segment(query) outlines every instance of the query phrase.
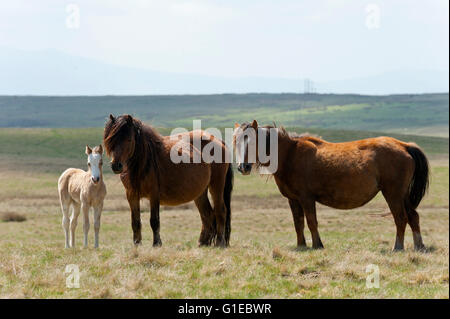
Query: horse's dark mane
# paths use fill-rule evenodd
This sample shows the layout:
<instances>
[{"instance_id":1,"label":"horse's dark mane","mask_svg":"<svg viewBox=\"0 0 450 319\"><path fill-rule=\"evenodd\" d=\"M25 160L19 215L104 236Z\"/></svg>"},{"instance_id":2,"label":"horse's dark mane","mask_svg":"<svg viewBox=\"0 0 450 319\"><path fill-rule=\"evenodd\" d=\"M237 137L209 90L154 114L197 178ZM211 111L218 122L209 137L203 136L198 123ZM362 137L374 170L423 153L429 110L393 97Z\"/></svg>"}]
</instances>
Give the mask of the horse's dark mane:
<instances>
[{"instance_id":1,"label":"horse's dark mane","mask_svg":"<svg viewBox=\"0 0 450 319\"><path fill-rule=\"evenodd\" d=\"M107 155L110 155L115 146L119 144L130 136L132 130L134 131L135 147L133 154L128 158L126 163L127 169L128 179L132 187L132 191L139 194L141 189L141 181L149 174L151 169L155 171L156 183L159 186L159 171L157 158L162 144L162 139L158 132L149 126L143 123L139 120L135 119L128 115L124 115L113 119L109 119L105 126L104 135L104 144Z\"/></svg>"},{"instance_id":2,"label":"horse's dark mane","mask_svg":"<svg viewBox=\"0 0 450 319\"><path fill-rule=\"evenodd\" d=\"M260 128L270 129L274 128L278 129L278 137L286 138L290 140L295 141L299 139L304 139L317 145L321 144L323 141L320 136L308 133L309 132L299 133L287 131L283 126L278 127L274 122L273 125L260 126ZM251 128L251 123L245 122L240 125L244 132L247 128ZM270 138L268 133L266 136L266 150L270 150ZM257 161L256 166L258 167L265 166L261 163Z\"/></svg>"}]
</instances>

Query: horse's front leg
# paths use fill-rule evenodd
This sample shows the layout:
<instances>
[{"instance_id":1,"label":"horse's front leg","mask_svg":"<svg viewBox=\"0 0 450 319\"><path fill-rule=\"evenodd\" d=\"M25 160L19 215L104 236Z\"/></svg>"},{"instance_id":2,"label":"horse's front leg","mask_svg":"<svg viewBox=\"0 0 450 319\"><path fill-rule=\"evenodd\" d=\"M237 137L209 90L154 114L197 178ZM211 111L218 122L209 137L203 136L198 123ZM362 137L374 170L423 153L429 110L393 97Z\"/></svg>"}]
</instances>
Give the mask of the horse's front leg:
<instances>
[{"instance_id":1,"label":"horse's front leg","mask_svg":"<svg viewBox=\"0 0 450 319\"><path fill-rule=\"evenodd\" d=\"M153 233L153 247L157 247L162 246L162 242L160 238L160 217L159 213L160 207L160 203L158 199L151 199L150 202L150 208L151 212L150 221L150 225L152 229Z\"/></svg>"},{"instance_id":2,"label":"horse's front leg","mask_svg":"<svg viewBox=\"0 0 450 319\"><path fill-rule=\"evenodd\" d=\"M140 207L140 203L139 199L135 196L127 196L131 212L131 221L133 232L133 241L135 245L139 245L140 244L142 239L141 232L141 226Z\"/></svg>"},{"instance_id":3,"label":"horse's front leg","mask_svg":"<svg viewBox=\"0 0 450 319\"><path fill-rule=\"evenodd\" d=\"M293 217L295 229L297 234L297 247L300 249L306 248L306 243L304 235L304 214L303 209L298 201L290 199L289 198L289 203Z\"/></svg>"},{"instance_id":4,"label":"horse's front leg","mask_svg":"<svg viewBox=\"0 0 450 319\"><path fill-rule=\"evenodd\" d=\"M318 224L316 214L316 205L314 200L307 200L303 201L302 199L302 208L303 206L305 216L306 216L308 227L310 230L312 237L312 247L315 249L319 249L324 248L324 247L321 241L318 230Z\"/></svg>"}]
</instances>

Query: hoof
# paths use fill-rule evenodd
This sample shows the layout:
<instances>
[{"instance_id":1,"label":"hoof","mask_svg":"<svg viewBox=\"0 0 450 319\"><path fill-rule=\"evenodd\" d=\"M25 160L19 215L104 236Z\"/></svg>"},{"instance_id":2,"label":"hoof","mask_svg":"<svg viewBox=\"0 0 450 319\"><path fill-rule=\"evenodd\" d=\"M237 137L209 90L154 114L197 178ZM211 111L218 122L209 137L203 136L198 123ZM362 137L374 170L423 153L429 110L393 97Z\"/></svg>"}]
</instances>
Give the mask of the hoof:
<instances>
[{"instance_id":1,"label":"hoof","mask_svg":"<svg viewBox=\"0 0 450 319\"><path fill-rule=\"evenodd\" d=\"M216 242L215 245L215 247L224 248L228 247L227 246L225 242Z\"/></svg>"},{"instance_id":2,"label":"hoof","mask_svg":"<svg viewBox=\"0 0 450 319\"><path fill-rule=\"evenodd\" d=\"M426 249L425 245L421 244L423 245L418 245L414 247L414 250L420 252L427 252L427 247Z\"/></svg>"},{"instance_id":3,"label":"hoof","mask_svg":"<svg viewBox=\"0 0 450 319\"><path fill-rule=\"evenodd\" d=\"M158 241L153 243L153 247L161 247L162 245L162 241Z\"/></svg>"},{"instance_id":4,"label":"hoof","mask_svg":"<svg viewBox=\"0 0 450 319\"><path fill-rule=\"evenodd\" d=\"M315 249L324 249L324 247L322 243L322 242L317 243L319 244L313 244L312 248Z\"/></svg>"},{"instance_id":5,"label":"hoof","mask_svg":"<svg viewBox=\"0 0 450 319\"><path fill-rule=\"evenodd\" d=\"M198 242L198 247L206 247L211 246L211 242Z\"/></svg>"}]
</instances>

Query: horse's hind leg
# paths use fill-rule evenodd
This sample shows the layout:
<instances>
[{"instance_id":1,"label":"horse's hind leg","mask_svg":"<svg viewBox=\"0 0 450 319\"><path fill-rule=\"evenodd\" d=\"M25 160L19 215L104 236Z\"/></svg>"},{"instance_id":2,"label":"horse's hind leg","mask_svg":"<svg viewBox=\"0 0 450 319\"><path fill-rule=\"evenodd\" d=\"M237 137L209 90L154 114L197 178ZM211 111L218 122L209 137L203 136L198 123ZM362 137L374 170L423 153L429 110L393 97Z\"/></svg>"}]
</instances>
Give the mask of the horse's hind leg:
<instances>
[{"instance_id":1,"label":"horse's hind leg","mask_svg":"<svg viewBox=\"0 0 450 319\"><path fill-rule=\"evenodd\" d=\"M407 221L407 217L404 203L403 196L396 196L392 194L389 194L384 191L382 193L386 200L393 216L396 226L396 240L393 249L395 251L399 251L404 249L404 237Z\"/></svg>"},{"instance_id":2,"label":"horse's hind leg","mask_svg":"<svg viewBox=\"0 0 450 319\"><path fill-rule=\"evenodd\" d=\"M60 199L61 205L62 215L63 213L62 221L62 225L64 230L65 236L65 248L69 248L70 246L69 235L70 235L69 231L70 225L69 213L70 205L70 201L62 199Z\"/></svg>"},{"instance_id":3,"label":"horse's hind leg","mask_svg":"<svg viewBox=\"0 0 450 319\"><path fill-rule=\"evenodd\" d=\"M73 209L72 214L70 221L70 235L71 247L75 247L75 232L77 224L78 217L80 213L80 204L77 203L72 201L72 205Z\"/></svg>"},{"instance_id":4,"label":"horse's hind leg","mask_svg":"<svg viewBox=\"0 0 450 319\"><path fill-rule=\"evenodd\" d=\"M419 216L416 210L413 208L406 202L405 205L407 216L407 220L409 225L410 225L413 235L414 245L414 249L417 250L423 250L425 247L422 240L419 222Z\"/></svg>"},{"instance_id":5,"label":"horse's hind leg","mask_svg":"<svg viewBox=\"0 0 450 319\"><path fill-rule=\"evenodd\" d=\"M158 247L162 246L162 242L160 236L160 216L159 212L160 208L160 204L159 200L150 200L150 214L151 212L150 220L150 224L153 234L153 247Z\"/></svg>"},{"instance_id":6,"label":"horse's hind leg","mask_svg":"<svg viewBox=\"0 0 450 319\"><path fill-rule=\"evenodd\" d=\"M199 240L199 246L207 246L211 245L213 239L214 239L216 232L215 218L213 212L213 210L209 201L207 193L207 189L203 194L194 200L195 204L199 211L201 217L202 223L202 228Z\"/></svg>"},{"instance_id":7,"label":"horse's hind leg","mask_svg":"<svg viewBox=\"0 0 450 319\"><path fill-rule=\"evenodd\" d=\"M304 248L306 247L306 243L304 235L304 214L303 209L298 201L289 199L289 203L291 210L293 216L295 229L297 234L297 244L298 248Z\"/></svg>"},{"instance_id":8,"label":"horse's hind leg","mask_svg":"<svg viewBox=\"0 0 450 319\"><path fill-rule=\"evenodd\" d=\"M213 204L214 208L213 209L214 214L216 223L216 236L215 245L221 247L226 247L227 244L225 238L226 214L226 210L223 198L224 183L216 183L210 185L210 191L212 196ZM222 184L218 186L217 184Z\"/></svg>"},{"instance_id":9,"label":"horse's hind leg","mask_svg":"<svg viewBox=\"0 0 450 319\"><path fill-rule=\"evenodd\" d=\"M311 233L312 237L312 247L315 249L319 249L324 248L323 244L322 244L318 230L318 224L316 214L316 206L314 201L310 200L305 200L307 201L302 201L302 205L307 221L308 227Z\"/></svg>"}]
</instances>

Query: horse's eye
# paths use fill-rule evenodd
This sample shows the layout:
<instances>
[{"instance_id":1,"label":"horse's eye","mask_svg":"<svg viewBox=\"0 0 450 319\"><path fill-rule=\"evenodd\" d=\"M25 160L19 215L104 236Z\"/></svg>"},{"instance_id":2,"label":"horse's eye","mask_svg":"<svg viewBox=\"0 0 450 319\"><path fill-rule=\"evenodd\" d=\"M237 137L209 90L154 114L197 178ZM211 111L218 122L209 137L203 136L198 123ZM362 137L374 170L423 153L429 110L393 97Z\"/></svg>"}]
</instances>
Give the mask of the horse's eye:
<instances>
[{"instance_id":1,"label":"horse's eye","mask_svg":"<svg viewBox=\"0 0 450 319\"><path fill-rule=\"evenodd\" d=\"M89 164L88 162L88 166L91 166L90 162Z\"/></svg>"}]
</instances>

